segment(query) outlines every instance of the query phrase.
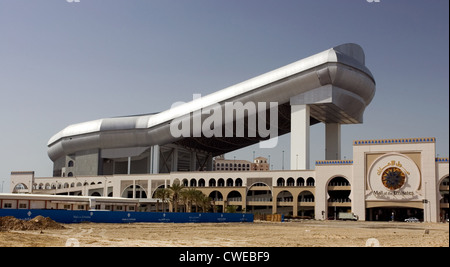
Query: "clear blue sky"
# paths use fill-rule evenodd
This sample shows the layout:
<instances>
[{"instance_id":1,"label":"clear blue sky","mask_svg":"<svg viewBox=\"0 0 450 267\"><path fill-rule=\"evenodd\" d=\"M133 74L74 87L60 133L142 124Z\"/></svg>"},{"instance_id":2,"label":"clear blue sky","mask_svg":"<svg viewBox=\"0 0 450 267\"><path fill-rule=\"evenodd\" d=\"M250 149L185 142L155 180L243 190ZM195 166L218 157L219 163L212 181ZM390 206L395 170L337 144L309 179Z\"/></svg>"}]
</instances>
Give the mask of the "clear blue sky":
<instances>
[{"instance_id":1,"label":"clear blue sky","mask_svg":"<svg viewBox=\"0 0 450 267\"><path fill-rule=\"evenodd\" d=\"M343 157L352 159L352 141L358 139L437 137L437 154L442 157L448 157L449 144L449 0L383 0L379 3L369 3L365 0L99 0L82 0L78 3L70 3L65 0L0 0L0 106L1 126L0 181L5 180L7 185L11 171L35 170L38 176L51 176L53 163L48 159L46 145L50 137L70 124L108 117L156 112L168 109L174 102L191 100L194 93L208 94L340 44L350 42L361 44L366 54L366 64L375 76L377 87L375 98L366 111L363 125L343 125L342 134ZM283 149L289 156L289 136L284 136L276 148L263 151L254 146L226 156L251 160L253 151L262 156L270 156L275 169L280 169ZM312 126L312 163L324 158L324 125Z\"/></svg>"}]
</instances>

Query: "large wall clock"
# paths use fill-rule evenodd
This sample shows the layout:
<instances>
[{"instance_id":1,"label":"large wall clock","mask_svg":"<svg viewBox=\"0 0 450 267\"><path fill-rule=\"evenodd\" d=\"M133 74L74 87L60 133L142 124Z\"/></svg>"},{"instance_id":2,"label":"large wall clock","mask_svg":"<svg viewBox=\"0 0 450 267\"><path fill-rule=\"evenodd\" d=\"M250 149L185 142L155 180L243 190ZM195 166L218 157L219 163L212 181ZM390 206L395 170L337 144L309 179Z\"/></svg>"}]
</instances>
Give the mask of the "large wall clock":
<instances>
[{"instance_id":1,"label":"large wall clock","mask_svg":"<svg viewBox=\"0 0 450 267\"><path fill-rule=\"evenodd\" d=\"M405 184L406 178L406 177L402 170L396 167L392 167L385 170L382 175L382 182L385 187L391 190L395 190L400 188Z\"/></svg>"}]
</instances>

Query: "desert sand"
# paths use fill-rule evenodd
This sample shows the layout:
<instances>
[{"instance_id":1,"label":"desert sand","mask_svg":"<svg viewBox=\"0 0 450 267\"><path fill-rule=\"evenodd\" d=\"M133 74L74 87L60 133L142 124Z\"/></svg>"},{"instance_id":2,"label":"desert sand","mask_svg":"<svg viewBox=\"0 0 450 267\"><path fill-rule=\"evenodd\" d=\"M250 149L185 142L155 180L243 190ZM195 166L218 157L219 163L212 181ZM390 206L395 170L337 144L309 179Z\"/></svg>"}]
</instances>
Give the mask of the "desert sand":
<instances>
[{"instance_id":1,"label":"desert sand","mask_svg":"<svg viewBox=\"0 0 450 267\"><path fill-rule=\"evenodd\" d=\"M375 238L381 247L449 247L449 224L423 223L367 222L317 221L302 221L300 222L282 222L227 223L219 224L206 223L198 224L169 224L147 223L121 224L98 224L92 223L70 224L64 224L64 229L53 229L0 232L0 246L27 247L59 247L76 241L78 246L85 247L217 247L364 247L370 238Z\"/></svg>"}]
</instances>

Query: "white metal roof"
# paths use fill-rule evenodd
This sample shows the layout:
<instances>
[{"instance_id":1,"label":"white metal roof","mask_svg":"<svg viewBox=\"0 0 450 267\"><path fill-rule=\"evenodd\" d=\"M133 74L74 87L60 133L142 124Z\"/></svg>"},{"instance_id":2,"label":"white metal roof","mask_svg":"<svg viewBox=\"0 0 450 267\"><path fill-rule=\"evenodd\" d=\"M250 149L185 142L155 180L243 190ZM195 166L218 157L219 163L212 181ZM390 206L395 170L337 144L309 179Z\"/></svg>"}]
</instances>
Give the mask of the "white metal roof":
<instances>
[{"instance_id":1,"label":"white metal roof","mask_svg":"<svg viewBox=\"0 0 450 267\"><path fill-rule=\"evenodd\" d=\"M366 106L370 103L375 93L375 81L372 74L365 65L365 56L361 47L356 44L343 44L245 81L192 101L156 114L148 115L101 119L70 125L52 137L48 143L48 155L53 161L64 155L93 148L99 149L133 147L145 147L173 142L177 140L170 135L169 124L173 120L214 104L223 104L228 101L240 101L245 104L249 101L260 102L277 102L281 104L289 103L290 98L329 85L336 87L340 93L338 103L332 102L333 106L317 102L317 106L312 111L312 117L315 112L319 121L330 120L336 120L340 123L362 123L362 115ZM328 114L323 117L319 114Z\"/></svg>"}]
</instances>

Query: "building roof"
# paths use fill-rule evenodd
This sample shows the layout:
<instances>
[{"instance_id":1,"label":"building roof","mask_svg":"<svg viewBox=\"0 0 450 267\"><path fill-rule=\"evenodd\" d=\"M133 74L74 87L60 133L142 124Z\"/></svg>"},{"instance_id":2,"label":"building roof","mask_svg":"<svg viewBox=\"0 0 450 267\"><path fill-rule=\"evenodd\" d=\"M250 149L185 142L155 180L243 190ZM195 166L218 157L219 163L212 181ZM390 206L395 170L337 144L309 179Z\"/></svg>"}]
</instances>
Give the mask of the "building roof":
<instances>
[{"instance_id":1,"label":"building roof","mask_svg":"<svg viewBox=\"0 0 450 267\"><path fill-rule=\"evenodd\" d=\"M243 103L254 102L278 102L278 114L279 118L278 136L290 132L290 121L285 119L290 117L290 101L294 100L298 103L311 105L311 125L320 122L335 122L345 124L362 122L363 113L366 107L371 101L375 93L375 79L365 64L365 54L359 45L350 43L337 46L314 55L200 98L156 114L152 114L101 119L70 125L49 139L48 146L48 155L54 161L63 156L84 150L93 149L136 147L146 147L174 143L204 151L208 151L215 155L223 154L268 139L259 137L250 137L176 138L171 135L170 124L174 119L178 119L191 114L215 104L220 104L223 109L226 102L239 102Z\"/></svg>"}]
</instances>

